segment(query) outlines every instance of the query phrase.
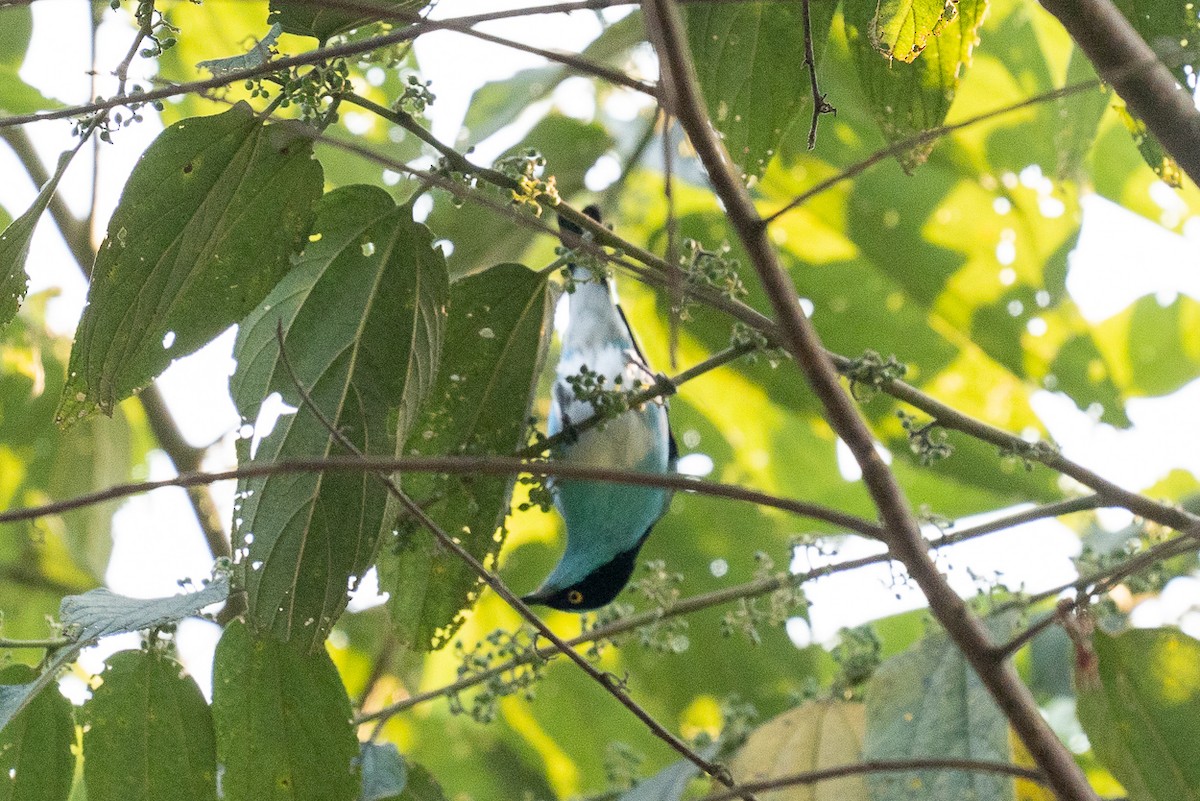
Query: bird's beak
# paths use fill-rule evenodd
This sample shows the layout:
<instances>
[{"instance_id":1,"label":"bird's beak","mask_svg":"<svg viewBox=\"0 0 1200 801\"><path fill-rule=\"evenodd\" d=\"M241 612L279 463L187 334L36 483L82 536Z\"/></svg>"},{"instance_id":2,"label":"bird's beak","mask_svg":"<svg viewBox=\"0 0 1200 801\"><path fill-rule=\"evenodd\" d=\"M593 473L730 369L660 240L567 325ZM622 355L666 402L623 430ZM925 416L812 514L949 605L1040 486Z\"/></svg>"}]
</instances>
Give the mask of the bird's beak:
<instances>
[{"instance_id":1,"label":"bird's beak","mask_svg":"<svg viewBox=\"0 0 1200 801\"><path fill-rule=\"evenodd\" d=\"M536 591L520 598L522 602L528 605L544 605L553 593L549 588L543 587Z\"/></svg>"}]
</instances>

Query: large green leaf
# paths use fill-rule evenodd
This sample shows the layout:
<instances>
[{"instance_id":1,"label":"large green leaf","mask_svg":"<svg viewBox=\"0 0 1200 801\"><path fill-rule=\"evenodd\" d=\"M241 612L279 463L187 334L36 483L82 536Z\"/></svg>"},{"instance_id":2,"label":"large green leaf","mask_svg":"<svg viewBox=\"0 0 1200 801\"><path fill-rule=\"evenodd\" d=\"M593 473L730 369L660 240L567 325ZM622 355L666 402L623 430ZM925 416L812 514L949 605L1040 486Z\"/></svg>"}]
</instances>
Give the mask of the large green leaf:
<instances>
[{"instance_id":1,"label":"large green leaf","mask_svg":"<svg viewBox=\"0 0 1200 801\"><path fill-rule=\"evenodd\" d=\"M380 20L389 19L392 11L412 15L428 5L429 0L387 0L373 5L378 6L378 11L371 11L373 4L322 5L318 3L296 2L289 0L271 0L269 22L280 24L284 32L317 38L322 44L333 35Z\"/></svg>"},{"instance_id":2,"label":"large green leaf","mask_svg":"<svg viewBox=\"0 0 1200 801\"><path fill-rule=\"evenodd\" d=\"M336 668L323 648L311 653L270 637L256 638L240 620L227 627L217 647L214 665L213 705L218 761L223 769L221 786L224 799L234 801L352 801L359 794L358 745L350 719L351 707Z\"/></svg>"},{"instance_id":3,"label":"large green leaf","mask_svg":"<svg viewBox=\"0 0 1200 801\"><path fill-rule=\"evenodd\" d=\"M63 153L54 174L41 189L30 208L6 227L0 235L0 331L4 328L16 314L28 288L28 278L25 268L25 264L34 232L72 158L82 145L82 141L73 150Z\"/></svg>"},{"instance_id":4,"label":"large green leaf","mask_svg":"<svg viewBox=\"0 0 1200 801\"><path fill-rule=\"evenodd\" d=\"M313 409L304 405L279 351L277 331L282 328L287 359L317 409L365 454L395 456L432 385L441 349L447 294L446 264L428 229L412 220L411 206L397 207L384 190L362 185L336 189L320 201L310 241L300 261L242 326L234 349L238 364L230 389L244 421L256 422L265 399L277 392L300 411L280 419L269 436L239 442L239 460L274 460L345 453ZM392 530L385 486L370 472L251 477L240 481L233 537L242 549L251 624L257 630L319 646L348 601L348 589L370 565L380 534Z\"/></svg>"},{"instance_id":5,"label":"large green leaf","mask_svg":"<svg viewBox=\"0 0 1200 801\"><path fill-rule=\"evenodd\" d=\"M941 125L954 99L961 74L969 62L989 0L959 0L957 15L940 21L940 34L927 40L919 57L910 64L897 63L881 54L873 41L877 0L846 0L844 18L847 38L856 62L864 94L887 141L893 143ZM902 164L908 171L923 162L932 148L930 143L898 155ZM928 0L888 0L895 5L927 4ZM909 47L918 47L916 38Z\"/></svg>"},{"instance_id":6,"label":"large green leaf","mask_svg":"<svg viewBox=\"0 0 1200 801\"><path fill-rule=\"evenodd\" d=\"M689 43L710 116L721 133L728 152L747 178L760 176L778 148L785 133L806 106L811 113L811 90L804 62L805 51L803 18L798 4L775 2L688 5L686 20ZM814 51L820 55L827 39L836 3L818 2L811 6Z\"/></svg>"},{"instance_id":7,"label":"large green leaf","mask_svg":"<svg viewBox=\"0 0 1200 801\"><path fill-rule=\"evenodd\" d=\"M867 689L866 732L863 748L864 759L961 758L1009 763L1011 758L1007 721L958 649L941 632L928 636L911 649L884 662L874 674ZM954 798L1004 799L1013 797L1012 778L994 774L936 771L916 771L900 774L887 774L869 779L873 800L890 801L905 799ZM1015 626L1016 616L1010 614L991 619L990 627L997 640L1004 641Z\"/></svg>"},{"instance_id":8,"label":"large green leaf","mask_svg":"<svg viewBox=\"0 0 1200 801\"><path fill-rule=\"evenodd\" d=\"M0 733L0 801L65 801L71 788L75 759L72 748L75 742L75 729L70 703L55 688L47 687L14 719ZM35 679L35 672L25 665L11 665L0 672L0 685L28 684Z\"/></svg>"},{"instance_id":9,"label":"large green leaf","mask_svg":"<svg viewBox=\"0 0 1200 801\"><path fill-rule=\"evenodd\" d=\"M216 798L216 756L212 715L197 685L174 660L154 650L121 651L108 659L101 684L84 708L86 761L84 770L89 801L156 801L169 798L202 801Z\"/></svg>"},{"instance_id":10,"label":"large green leaf","mask_svg":"<svg viewBox=\"0 0 1200 801\"><path fill-rule=\"evenodd\" d=\"M510 454L524 443L529 410L545 344L552 306L546 278L517 264L503 264L454 284L450 292L451 313L442 368L427 411L413 428L405 452L424 454ZM460 622L459 611L473 602L478 590L478 577L465 563L438 543L432 534L410 520L380 556L381 588L390 593L389 608L399 639L416 647L441 647ZM414 475L405 478L405 490L426 501L428 514L486 565L494 558L503 539L496 532L508 509L511 478Z\"/></svg>"},{"instance_id":11,"label":"large green leaf","mask_svg":"<svg viewBox=\"0 0 1200 801\"><path fill-rule=\"evenodd\" d=\"M12 4L0 9L0 65L17 69L22 65L32 37L32 11L28 6Z\"/></svg>"},{"instance_id":12,"label":"large green leaf","mask_svg":"<svg viewBox=\"0 0 1200 801\"><path fill-rule=\"evenodd\" d=\"M322 187L320 164L312 160L310 140L282 126L263 124L247 105L241 103L223 114L186 120L165 129L140 159L127 183L94 266L88 300L71 354L69 378L58 411L64 425L98 410L110 414L115 403L144 386L176 358L192 352L254 308L288 269L290 254L297 249L311 221L311 207Z\"/></svg>"},{"instance_id":13,"label":"large green leaf","mask_svg":"<svg viewBox=\"0 0 1200 801\"><path fill-rule=\"evenodd\" d=\"M1097 757L1124 786L1131 801L1193 801L1200 798L1200 742L1195 735L1195 725L1200 716L1200 642L1174 629L1133 629L1114 637L1097 631L1092 640L1093 653L1076 652L1077 715Z\"/></svg>"}]
</instances>

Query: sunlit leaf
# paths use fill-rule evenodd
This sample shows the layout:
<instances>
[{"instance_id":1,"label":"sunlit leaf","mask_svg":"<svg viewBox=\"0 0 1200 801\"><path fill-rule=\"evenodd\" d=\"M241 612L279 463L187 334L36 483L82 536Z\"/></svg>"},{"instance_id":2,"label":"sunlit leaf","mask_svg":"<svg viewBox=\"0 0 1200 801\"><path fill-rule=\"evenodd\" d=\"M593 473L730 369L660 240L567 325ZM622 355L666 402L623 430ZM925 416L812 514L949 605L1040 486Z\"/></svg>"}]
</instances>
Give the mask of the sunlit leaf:
<instances>
[{"instance_id":1,"label":"sunlit leaf","mask_svg":"<svg viewBox=\"0 0 1200 801\"><path fill-rule=\"evenodd\" d=\"M84 708L83 717L87 727L84 738L86 783L89 801L153 801L169 798L201 800L216 798L216 760L212 716L198 687L177 662L156 651L120 651L108 659L100 685Z\"/></svg>"},{"instance_id":2,"label":"sunlit leaf","mask_svg":"<svg viewBox=\"0 0 1200 801\"><path fill-rule=\"evenodd\" d=\"M1131 801L1181 801L1200 798L1200 743L1194 735L1196 719L1200 718L1200 643L1175 629L1133 629L1114 637L1097 630L1091 642L1095 653L1077 652L1075 670L1078 717L1098 758L1125 787Z\"/></svg>"},{"instance_id":3,"label":"sunlit leaf","mask_svg":"<svg viewBox=\"0 0 1200 801\"><path fill-rule=\"evenodd\" d=\"M48 687L31 702L27 708L0 731L0 801L65 801L70 790L76 760L71 748L75 742L75 729L70 702L54 688ZM22 685L33 681L37 674L25 665L11 665L0 672L0 685Z\"/></svg>"},{"instance_id":4,"label":"sunlit leaf","mask_svg":"<svg viewBox=\"0 0 1200 801\"><path fill-rule=\"evenodd\" d=\"M311 207L321 189L321 166L310 158L309 140L279 125L266 125L241 103L223 114L180 122L163 131L134 168L109 225L108 234L95 263L88 299L71 354L70 372L58 411L64 425L98 411L110 414L115 403L146 385L176 358L191 353L258 305L289 267L289 256L298 247L311 219Z\"/></svg>"},{"instance_id":5,"label":"sunlit leaf","mask_svg":"<svg viewBox=\"0 0 1200 801\"><path fill-rule=\"evenodd\" d=\"M962 72L970 63L972 52L977 40L977 30L983 19L988 0L959 0L957 15L941 21L940 34L927 40L919 57L910 64L898 63L883 56L871 40L877 4L874 0L847 0L844 7L846 34L857 65L862 89L886 140L893 143L940 126L943 122L953 101ZM900 162L909 172L924 161L932 147L932 143L916 147L899 155ZM898 5L929 4L924 0L897 0Z\"/></svg>"},{"instance_id":6,"label":"sunlit leaf","mask_svg":"<svg viewBox=\"0 0 1200 801\"><path fill-rule=\"evenodd\" d=\"M524 443L529 408L542 357L552 306L545 277L516 264L503 264L452 285L450 296L450 315L441 370L426 413L414 425L404 452L426 454L511 454ZM478 590L478 578L472 570L413 520L406 520L396 540L388 542L380 556L381 588L390 593L389 610L400 641L422 648L442 646L459 623L459 611L472 603ZM508 509L512 478L413 475L405 477L404 488L418 499L427 499L427 513L477 558L487 565L499 550L502 539L496 532Z\"/></svg>"},{"instance_id":7,"label":"sunlit leaf","mask_svg":"<svg viewBox=\"0 0 1200 801\"><path fill-rule=\"evenodd\" d=\"M235 622L227 626L215 653L213 685L213 710L218 761L223 770L221 788L226 801L350 801L358 797L360 786L358 771L359 748L350 721L350 703L337 672L323 648L311 652L270 637L256 638L242 622Z\"/></svg>"},{"instance_id":8,"label":"sunlit leaf","mask_svg":"<svg viewBox=\"0 0 1200 801\"><path fill-rule=\"evenodd\" d=\"M938 36L946 25L951 24L957 16L959 0L879 0L877 11L868 29L872 43L888 58L896 58L903 62L911 62L921 54L930 38Z\"/></svg>"},{"instance_id":9,"label":"sunlit leaf","mask_svg":"<svg viewBox=\"0 0 1200 801\"><path fill-rule=\"evenodd\" d=\"M345 454L312 407L305 404L288 370L288 362L315 407L364 454L395 456L432 385L440 354L447 290L446 265L427 228L413 221L411 207L398 207L384 190L361 185L336 189L321 200L309 243L298 264L243 323L234 349L238 364L230 389L243 419L251 425L261 417L264 401L275 392L300 411L280 418L272 431L259 430L255 439L239 442L239 459L271 460ZM348 600L348 591L370 565L380 535L392 529L385 486L372 474L345 472L241 479L233 538L244 551L249 618L254 629L318 647ZM277 332L282 328L287 362L281 356Z\"/></svg>"},{"instance_id":10,"label":"sunlit leaf","mask_svg":"<svg viewBox=\"0 0 1200 801\"><path fill-rule=\"evenodd\" d=\"M837 701L811 701L776 717L757 728L732 760L730 767L738 781L742 783L775 779L792 774L861 762L865 727L865 711L862 703ZM850 776L814 784L798 784L761 797L774 801L866 801L871 797L863 776Z\"/></svg>"}]
</instances>

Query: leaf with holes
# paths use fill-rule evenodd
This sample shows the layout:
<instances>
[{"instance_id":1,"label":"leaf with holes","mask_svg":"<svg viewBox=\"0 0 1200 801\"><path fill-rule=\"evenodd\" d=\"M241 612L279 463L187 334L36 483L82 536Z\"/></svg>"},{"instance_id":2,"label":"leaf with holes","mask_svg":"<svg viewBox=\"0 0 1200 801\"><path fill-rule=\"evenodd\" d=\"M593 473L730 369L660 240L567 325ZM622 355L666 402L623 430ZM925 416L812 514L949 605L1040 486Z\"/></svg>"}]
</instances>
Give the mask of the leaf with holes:
<instances>
[{"instance_id":1,"label":"leaf with holes","mask_svg":"<svg viewBox=\"0 0 1200 801\"><path fill-rule=\"evenodd\" d=\"M876 12L869 25L869 34L872 44L885 56L907 62L915 60L925 48L930 38L938 36L946 25L957 17L959 0L879 0Z\"/></svg>"},{"instance_id":2,"label":"leaf with holes","mask_svg":"<svg viewBox=\"0 0 1200 801\"><path fill-rule=\"evenodd\" d=\"M239 443L239 461L347 455L312 408L304 402L289 371L289 366L319 412L364 454L393 456L432 386L440 353L448 284L445 262L426 227L413 221L411 207L398 207L383 189L357 185L337 189L321 199L309 244L298 263L242 325L234 350L238 365L231 382L231 393L246 424L260 420L265 400L276 393L299 412L279 419L272 431ZM386 513L388 493L376 476L363 472L248 477L239 482L233 537L243 549L250 625L258 631L318 648L348 600L348 591L371 563L381 532L391 532L394 518ZM277 332L281 328L287 362L281 357Z\"/></svg>"},{"instance_id":3,"label":"leaf with holes","mask_svg":"<svg viewBox=\"0 0 1200 801\"><path fill-rule=\"evenodd\" d=\"M875 22L876 0L846 0L844 17L847 39L856 64L864 95L887 142L894 143L941 126L954 99L963 70L969 65L980 25L987 7L987 0L959 0L957 16L941 23L940 33L927 42L920 54L911 64L897 63L881 54L872 41L872 33ZM931 143L919 145L897 157L907 171L923 162L932 148Z\"/></svg>"},{"instance_id":4,"label":"leaf with holes","mask_svg":"<svg viewBox=\"0 0 1200 801\"><path fill-rule=\"evenodd\" d=\"M161 799L216 799L216 757L212 715L197 684L178 663L157 651L121 651L109 658L101 677L103 682L84 707L83 716L86 726L84 771L89 801L157 801Z\"/></svg>"},{"instance_id":5,"label":"leaf with holes","mask_svg":"<svg viewBox=\"0 0 1200 801\"><path fill-rule=\"evenodd\" d=\"M457 283L451 289L451 309L442 368L427 411L413 428L405 452L416 454L511 454L522 445L553 306L545 277L516 264L503 264ZM389 608L399 639L416 647L442 646L457 627L461 610L473 602L479 586L477 575L455 555L437 543L432 534L407 519L398 536L383 549L379 560L381 589L390 594ZM412 475L405 478L405 488L425 504L429 515L486 565L495 558L503 538L497 530L508 510L512 479L487 477Z\"/></svg>"},{"instance_id":6,"label":"leaf with holes","mask_svg":"<svg viewBox=\"0 0 1200 801\"><path fill-rule=\"evenodd\" d=\"M253 309L288 270L290 253L297 250L311 219L311 207L323 187L321 166L311 159L310 140L282 125L264 125L245 103L220 115L184 120L164 130L143 155L128 180L95 263L88 298L70 358L69 375L58 410L58 421L64 425L98 411L110 414L114 404L146 385L176 358L191 353Z\"/></svg>"},{"instance_id":7,"label":"leaf with holes","mask_svg":"<svg viewBox=\"0 0 1200 801\"><path fill-rule=\"evenodd\" d=\"M214 661L213 706L218 761L223 770L221 786L224 801L351 801L359 796L358 772L359 747L351 723L351 706L338 672L323 647L311 654L293 644L254 636L243 622L237 621L227 627L218 644Z\"/></svg>"}]
</instances>

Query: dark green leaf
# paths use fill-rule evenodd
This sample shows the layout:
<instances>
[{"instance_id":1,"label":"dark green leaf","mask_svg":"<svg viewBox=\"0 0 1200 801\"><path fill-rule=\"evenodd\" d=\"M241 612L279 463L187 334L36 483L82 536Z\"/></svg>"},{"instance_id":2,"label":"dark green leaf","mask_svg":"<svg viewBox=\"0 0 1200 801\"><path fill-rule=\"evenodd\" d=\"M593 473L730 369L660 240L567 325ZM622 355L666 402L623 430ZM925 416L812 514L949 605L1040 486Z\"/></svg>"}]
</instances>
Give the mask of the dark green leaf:
<instances>
[{"instance_id":1,"label":"dark green leaf","mask_svg":"<svg viewBox=\"0 0 1200 801\"><path fill-rule=\"evenodd\" d=\"M162 799L184 799L196 801L216 798L216 759L212 715L197 685L175 661L156 651L121 651L109 658L100 686L82 710L87 729L84 738L85 759L84 770L89 801L158 801Z\"/></svg>"},{"instance_id":2,"label":"dark green leaf","mask_svg":"<svg viewBox=\"0 0 1200 801\"><path fill-rule=\"evenodd\" d=\"M918 58L910 64L894 61L881 54L872 41L871 32L878 4L876 0L846 0L844 16L847 38L856 62L864 94L887 141L893 143L941 126L953 101L962 72L970 61L972 50L977 40L977 31L987 7L987 0L959 0L957 17L942 23L940 34L928 41ZM932 148L932 143L914 148L898 157L907 171L923 162Z\"/></svg>"},{"instance_id":3,"label":"dark green leaf","mask_svg":"<svg viewBox=\"0 0 1200 801\"><path fill-rule=\"evenodd\" d=\"M0 331L10 322L17 312L28 288L28 278L25 267L31 241L38 222L49 204L61 178L79 147L61 154L55 173L41 189L32 206L0 233ZM4 77L0 75L0 86Z\"/></svg>"},{"instance_id":4,"label":"dark green leaf","mask_svg":"<svg viewBox=\"0 0 1200 801\"><path fill-rule=\"evenodd\" d=\"M1114 637L1097 631L1092 640L1094 653L1076 653L1077 714L1096 755L1123 785L1131 801L1194 801L1200 798L1200 742L1195 735L1195 725L1200 716L1200 642L1174 629L1133 629Z\"/></svg>"},{"instance_id":5,"label":"dark green leaf","mask_svg":"<svg viewBox=\"0 0 1200 801\"><path fill-rule=\"evenodd\" d=\"M304 36L313 36L323 43L333 35L379 20L388 19L391 12L399 12L408 15L414 15L428 4L428 0L387 0L375 4L381 8L378 12L370 13L370 4L348 4L344 7L333 5L327 7L317 3L297 2L293 0L271 0L268 22L280 24L284 32Z\"/></svg>"},{"instance_id":6,"label":"dark green leaf","mask_svg":"<svg viewBox=\"0 0 1200 801\"><path fill-rule=\"evenodd\" d=\"M730 155L746 177L759 177L775 154L784 135L805 107L811 112L811 89L804 61L804 26L798 3L756 2L732 4L703 4L688 7L686 19L688 39L709 113L721 135ZM819 56L827 39L836 4L816 1L811 8L814 49Z\"/></svg>"},{"instance_id":7,"label":"dark green leaf","mask_svg":"<svg viewBox=\"0 0 1200 801\"><path fill-rule=\"evenodd\" d=\"M242 326L234 349L238 364L230 389L244 421L254 423L266 398L276 392L300 412L280 418L269 437L239 443L240 461L345 455L311 407L305 406L280 355L277 331L282 326L287 359L316 407L366 455L393 456L432 386L439 358L448 287L445 262L428 229L412 220L410 207L398 207L384 190L361 185L337 189L321 199L309 244L298 263ZM318 647L348 600L348 587L370 566L381 532L391 532L394 520L385 513L388 494L381 481L367 472L253 477L239 481L239 507L235 514L234 543L245 543L249 618L255 629Z\"/></svg>"},{"instance_id":8,"label":"dark green leaf","mask_svg":"<svg viewBox=\"0 0 1200 801\"><path fill-rule=\"evenodd\" d=\"M1200 57L1195 48L1196 39L1200 34L1200 17L1194 4L1183 0L1115 0L1114 4L1131 23L1134 28L1151 47L1162 62L1171 68L1182 86L1192 85L1196 68L1200 66Z\"/></svg>"},{"instance_id":9,"label":"dark green leaf","mask_svg":"<svg viewBox=\"0 0 1200 801\"><path fill-rule=\"evenodd\" d=\"M282 125L264 125L245 103L222 114L185 120L166 129L143 155L127 183L95 264L88 300L71 355L69 377L58 412L64 425L99 410L110 414L115 403L141 388L176 358L192 352L257 306L288 269L290 253L297 250L311 219L311 207L322 189L321 166L310 158L311 142Z\"/></svg>"},{"instance_id":10,"label":"dark green leaf","mask_svg":"<svg viewBox=\"0 0 1200 801\"><path fill-rule=\"evenodd\" d=\"M241 621L227 627L218 645L214 662L213 707L219 764L223 767L222 792L226 801L349 801L358 797L359 783L357 772L358 745L351 722L351 707L337 671L323 647L311 653L271 637L255 638Z\"/></svg>"},{"instance_id":11,"label":"dark green leaf","mask_svg":"<svg viewBox=\"0 0 1200 801\"><path fill-rule=\"evenodd\" d=\"M456 283L451 289L451 312L442 367L428 409L412 430L405 453L434 454L511 454L524 443L528 416L553 307L545 278L517 264L503 264ZM400 640L419 648L442 646L457 627L460 611L474 601L479 579L468 566L436 542L432 535L409 520L396 541L389 543L380 556L381 588L390 593L389 609ZM503 538L496 532L508 509L512 480L507 478L413 475L405 478L405 490L428 502L427 512L485 565L496 556Z\"/></svg>"},{"instance_id":12,"label":"dark green leaf","mask_svg":"<svg viewBox=\"0 0 1200 801\"><path fill-rule=\"evenodd\" d=\"M0 801L64 801L70 792L75 762L71 749L75 742L75 729L70 702L54 688L48 687L29 703L29 706L0 731ZM36 678L34 671L25 665L12 665L0 672L0 685L20 685L29 683Z\"/></svg>"},{"instance_id":13,"label":"dark green leaf","mask_svg":"<svg viewBox=\"0 0 1200 801\"><path fill-rule=\"evenodd\" d=\"M867 689L867 723L863 759L964 758L1010 763L1011 759L1007 721L961 653L941 632L930 635L906 652L887 660L874 674ZM904 799L959 798L1001 799L1013 797L1012 779L1001 775L940 771L916 771L902 774L885 774L868 778L874 800L897 801ZM1005 641L1015 626L1016 616L1012 614L992 619L990 627L997 641Z\"/></svg>"}]
</instances>

